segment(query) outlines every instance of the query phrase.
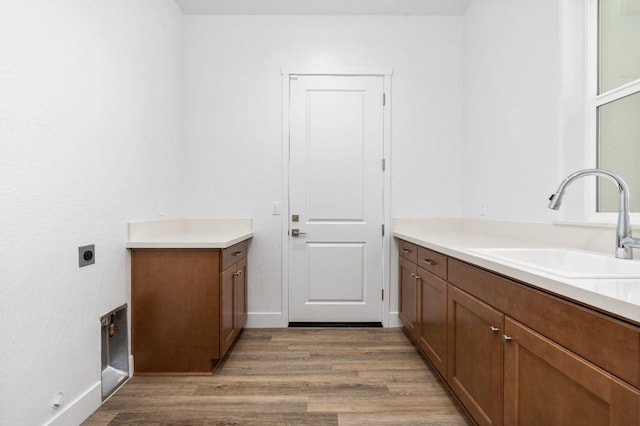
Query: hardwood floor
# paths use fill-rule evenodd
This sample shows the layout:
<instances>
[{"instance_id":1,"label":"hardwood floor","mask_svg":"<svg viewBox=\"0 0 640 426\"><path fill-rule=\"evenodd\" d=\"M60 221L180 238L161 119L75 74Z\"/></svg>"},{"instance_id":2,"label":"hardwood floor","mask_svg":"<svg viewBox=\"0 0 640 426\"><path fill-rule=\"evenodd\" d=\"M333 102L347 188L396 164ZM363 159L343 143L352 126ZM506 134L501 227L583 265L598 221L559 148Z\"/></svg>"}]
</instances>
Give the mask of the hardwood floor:
<instances>
[{"instance_id":1,"label":"hardwood floor","mask_svg":"<svg viewBox=\"0 0 640 426\"><path fill-rule=\"evenodd\" d=\"M87 426L110 425L375 425L440 425L455 426L472 424L400 329L386 328L333 328L313 329L285 328L281 329L246 329L240 337L225 362L214 376L184 376L162 377L135 376L83 424Z\"/></svg>"}]
</instances>

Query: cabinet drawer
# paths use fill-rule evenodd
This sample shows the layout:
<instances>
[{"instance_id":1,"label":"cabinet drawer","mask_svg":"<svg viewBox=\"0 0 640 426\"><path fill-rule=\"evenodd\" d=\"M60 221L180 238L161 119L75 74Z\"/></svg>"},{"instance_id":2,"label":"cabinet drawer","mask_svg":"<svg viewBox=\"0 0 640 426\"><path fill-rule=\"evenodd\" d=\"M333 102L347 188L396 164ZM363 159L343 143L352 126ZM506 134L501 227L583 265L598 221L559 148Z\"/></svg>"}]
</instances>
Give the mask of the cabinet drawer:
<instances>
[{"instance_id":1,"label":"cabinet drawer","mask_svg":"<svg viewBox=\"0 0 640 426\"><path fill-rule=\"evenodd\" d=\"M416 245L403 240L399 240L399 255L404 258L414 263L418 263L417 262L418 247Z\"/></svg>"},{"instance_id":2,"label":"cabinet drawer","mask_svg":"<svg viewBox=\"0 0 640 426\"><path fill-rule=\"evenodd\" d=\"M640 382L640 329L615 319L524 285L454 259L449 259L448 266L449 282L493 306L513 318L631 384L638 386Z\"/></svg>"},{"instance_id":3,"label":"cabinet drawer","mask_svg":"<svg viewBox=\"0 0 640 426\"><path fill-rule=\"evenodd\" d=\"M422 247L418 247L418 255L417 262L418 266L426 270L443 279L447 280L447 257L439 253Z\"/></svg>"},{"instance_id":4,"label":"cabinet drawer","mask_svg":"<svg viewBox=\"0 0 640 426\"><path fill-rule=\"evenodd\" d=\"M248 241L244 241L222 250L222 270L226 270L230 266L242 259L247 257L248 245Z\"/></svg>"}]
</instances>

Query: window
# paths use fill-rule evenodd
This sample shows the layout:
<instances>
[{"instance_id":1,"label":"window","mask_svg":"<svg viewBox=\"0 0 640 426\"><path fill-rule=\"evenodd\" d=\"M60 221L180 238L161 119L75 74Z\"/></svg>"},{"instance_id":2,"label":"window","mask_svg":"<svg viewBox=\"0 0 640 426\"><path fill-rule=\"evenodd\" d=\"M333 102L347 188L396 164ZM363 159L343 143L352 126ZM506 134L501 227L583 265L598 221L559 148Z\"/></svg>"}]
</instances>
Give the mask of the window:
<instances>
[{"instance_id":1,"label":"window","mask_svg":"<svg viewBox=\"0 0 640 426\"><path fill-rule=\"evenodd\" d=\"M596 157L597 167L611 171L621 176L629 186L631 194L631 211L640 213L640 0L593 0L595 36L598 42L593 43L592 53L595 57L592 63L596 70L592 79L590 115L593 119L593 133L596 139ZM604 179L598 178L596 193L596 212L616 212L618 205L618 193L616 187Z\"/></svg>"}]
</instances>

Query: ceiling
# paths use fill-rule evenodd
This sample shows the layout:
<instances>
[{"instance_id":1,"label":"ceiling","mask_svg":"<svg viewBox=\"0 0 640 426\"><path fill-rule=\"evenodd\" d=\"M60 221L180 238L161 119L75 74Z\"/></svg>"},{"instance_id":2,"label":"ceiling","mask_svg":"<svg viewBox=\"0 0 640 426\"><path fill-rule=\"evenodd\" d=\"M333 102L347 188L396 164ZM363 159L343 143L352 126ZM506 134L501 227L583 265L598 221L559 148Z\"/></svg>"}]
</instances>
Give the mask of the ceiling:
<instances>
[{"instance_id":1,"label":"ceiling","mask_svg":"<svg viewBox=\"0 0 640 426\"><path fill-rule=\"evenodd\" d=\"M185 15L461 15L472 0L174 0Z\"/></svg>"}]
</instances>

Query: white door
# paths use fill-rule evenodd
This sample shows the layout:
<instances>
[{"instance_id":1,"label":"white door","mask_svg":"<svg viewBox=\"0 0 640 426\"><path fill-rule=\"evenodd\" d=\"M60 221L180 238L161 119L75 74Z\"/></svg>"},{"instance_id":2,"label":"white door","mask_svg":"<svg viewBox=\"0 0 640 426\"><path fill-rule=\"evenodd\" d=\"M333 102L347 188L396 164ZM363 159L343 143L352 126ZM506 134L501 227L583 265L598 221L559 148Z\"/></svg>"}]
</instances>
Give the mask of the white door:
<instances>
[{"instance_id":1,"label":"white door","mask_svg":"<svg viewBox=\"0 0 640 426\"><path fill-rule=\"evenodd\" d=\"M383 76L290 76L290 97L289 232L289 322L382 322L383 226L383 194L384 182L383 159Z\"/></svg>"}]
</instances>

